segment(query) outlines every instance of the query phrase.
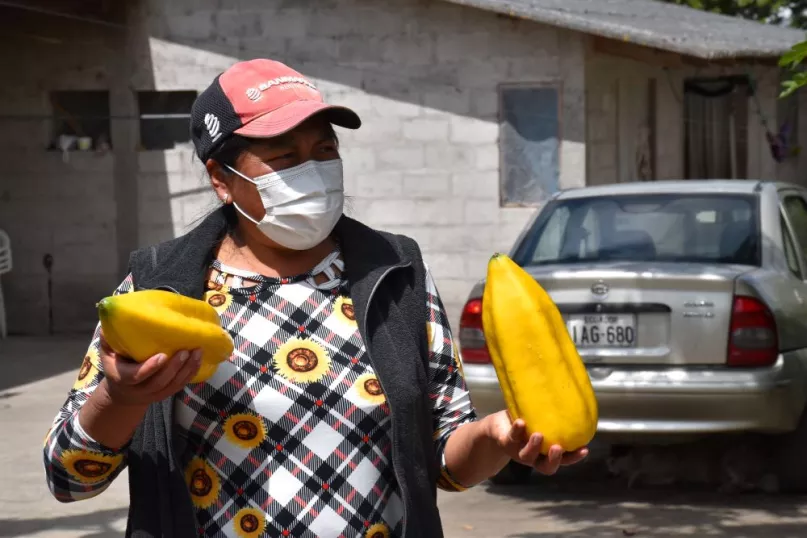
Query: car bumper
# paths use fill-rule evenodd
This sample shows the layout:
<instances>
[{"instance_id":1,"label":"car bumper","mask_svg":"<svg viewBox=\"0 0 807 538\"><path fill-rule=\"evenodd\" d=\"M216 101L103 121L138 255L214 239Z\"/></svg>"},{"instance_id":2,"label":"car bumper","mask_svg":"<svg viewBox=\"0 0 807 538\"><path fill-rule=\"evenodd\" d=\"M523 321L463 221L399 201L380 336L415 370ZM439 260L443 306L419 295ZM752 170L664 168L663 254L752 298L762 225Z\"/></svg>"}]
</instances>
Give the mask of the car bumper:
<instances>
[{"instance_id":1,"label":"car bumper","mask_svg":"<svg viewBox=\"0 0 807 538\"><path fill-rule=\"evenodd\" d=\"M806 400L803 365L800 359L781 357L773 367L761 369L691 368L638 368L589 366L589 374L598 400L599 412L598 433L628 435L654 434L663 436L711 433L748 432L783 433L795 429ZM494 369L489 365L465 364L464 369L472 400L479 414L483 416L503 409L505 405Z\"/></svg>"}]
</instances>

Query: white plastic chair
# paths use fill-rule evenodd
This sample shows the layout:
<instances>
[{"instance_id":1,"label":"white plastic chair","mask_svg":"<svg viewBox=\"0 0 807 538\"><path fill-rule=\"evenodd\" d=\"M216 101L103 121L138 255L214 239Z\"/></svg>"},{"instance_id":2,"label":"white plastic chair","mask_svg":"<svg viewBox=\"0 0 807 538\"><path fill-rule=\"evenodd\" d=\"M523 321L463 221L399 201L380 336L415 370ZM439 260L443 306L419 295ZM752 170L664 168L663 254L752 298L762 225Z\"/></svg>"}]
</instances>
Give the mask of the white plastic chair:
<instances>
[{"instance_id":1,"label":"white plastic chair","mask_svg":"<svg viewBox=\"0 0 807 538\"><path fill-rule=\"evenodd\" d=\"M11 241L6 231L0 230L0 276L11 271L12 268ZM2 290L2 284L0 281L0 338L5 339L7 336L7 325L6 312Z\"/></svg>"}]
</instances>

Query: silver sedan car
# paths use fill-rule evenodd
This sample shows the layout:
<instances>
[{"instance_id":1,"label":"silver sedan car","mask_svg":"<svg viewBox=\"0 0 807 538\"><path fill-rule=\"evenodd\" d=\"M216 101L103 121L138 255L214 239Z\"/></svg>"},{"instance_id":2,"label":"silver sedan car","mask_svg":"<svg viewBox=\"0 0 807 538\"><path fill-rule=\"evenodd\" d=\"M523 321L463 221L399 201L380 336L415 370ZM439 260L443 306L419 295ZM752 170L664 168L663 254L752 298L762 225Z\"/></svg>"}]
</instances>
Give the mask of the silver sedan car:
<instances>
[{"instance_id":1,"label":"silver sedan car","mask_svg":"<svg viewBox=\"0 0 807 538\"><path fill-rule=\"evenodd\" d=\"M568 190L557 194L538 211L509 254L547 290L562 313L569 332L585 362L598 399L600 414L597 436L624 443L654 439L682 439L707 434L754 432L782 436L774 440L792 488L807 488L807 469L803 455L807 448L807 256L807 190L795 185L747 180L725 181L710 180L630 183ZM480 313L484 281L473 288L462 315L459 334L464 369L474 403L482 415L502 408L504 403L485 343Z\"/></svg>"}]
</instances>

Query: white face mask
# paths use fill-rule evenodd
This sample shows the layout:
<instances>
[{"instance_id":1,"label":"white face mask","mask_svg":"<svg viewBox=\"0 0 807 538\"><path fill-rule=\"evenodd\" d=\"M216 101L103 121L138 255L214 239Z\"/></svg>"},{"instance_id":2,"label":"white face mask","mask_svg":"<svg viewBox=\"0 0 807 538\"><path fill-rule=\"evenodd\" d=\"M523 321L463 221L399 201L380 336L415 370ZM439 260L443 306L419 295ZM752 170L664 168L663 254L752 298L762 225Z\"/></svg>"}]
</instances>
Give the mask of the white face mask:
<instances>
[{"instance_id":1,"label":"white face mask","mask_svg":"<svg viewBox=\"0 0 807 538\"><path fill-rule=\"evenodd\" d=\"M343 170L341 158L322 162L312 160L292 168L270 173L253 179L248 177L229 166L226 167L246 180L256 185L265 209L265 216L259 221L255 220L234 203L237 210L246 218L255 223L267 237L280 245L293 250L304 250L314 247L324 240L332 231L342 214L344 202L343 179Z\"/></svg>"}]
</instances>

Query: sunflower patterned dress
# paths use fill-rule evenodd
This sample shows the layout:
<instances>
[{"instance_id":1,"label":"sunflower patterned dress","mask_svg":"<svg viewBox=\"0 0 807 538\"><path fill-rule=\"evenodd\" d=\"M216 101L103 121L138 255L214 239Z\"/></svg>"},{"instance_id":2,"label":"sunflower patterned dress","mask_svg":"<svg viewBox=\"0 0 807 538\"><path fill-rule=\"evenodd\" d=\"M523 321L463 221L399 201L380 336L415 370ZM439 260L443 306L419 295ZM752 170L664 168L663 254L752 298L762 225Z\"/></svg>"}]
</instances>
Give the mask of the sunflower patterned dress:
<instances>
[{"instance_id":1,"label":"sunflower patterned dress","mask_svg":"<svg viewBox=\"0 0 807 538\"><path fill-rule=\"evenodd\" d=\"M384 538L401 534L403 505L391 464L390 416L384 391L370 363L357 325L341 256L337 248L309 273L290 278L276 279L239 271L215 261L205 300L216 309L235 342L234 353L207 382L189 385L175 396L175 426L186 447L181 458L196 515L199 536L248 538L262 536L335 538L339 537ZM45 439L44 455L49 488L62 502L79 500L100 494L126 466L126 446L117 451L101 445L83 431L76 416L102 378L97 329L73 387ZM463 490L444 467L444 450L447 439L457 427L476 418L462 374L462 368L441 300L427 267L427 330L430 352L430 397L433 404L435 453L441 467L440 489ZM115 292L124 294L134 288L131 274Z\"/></svg>"}]
</instances>

